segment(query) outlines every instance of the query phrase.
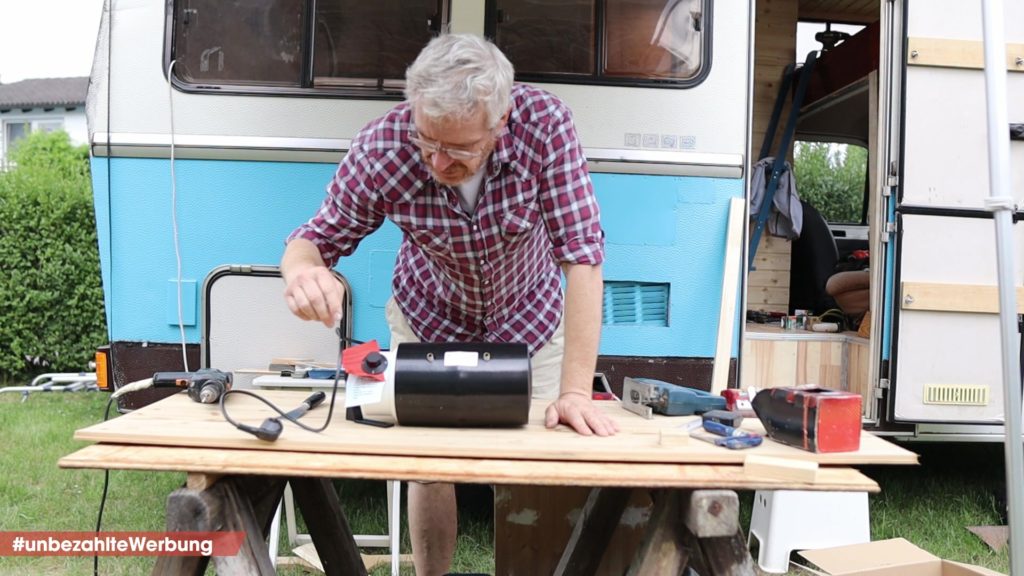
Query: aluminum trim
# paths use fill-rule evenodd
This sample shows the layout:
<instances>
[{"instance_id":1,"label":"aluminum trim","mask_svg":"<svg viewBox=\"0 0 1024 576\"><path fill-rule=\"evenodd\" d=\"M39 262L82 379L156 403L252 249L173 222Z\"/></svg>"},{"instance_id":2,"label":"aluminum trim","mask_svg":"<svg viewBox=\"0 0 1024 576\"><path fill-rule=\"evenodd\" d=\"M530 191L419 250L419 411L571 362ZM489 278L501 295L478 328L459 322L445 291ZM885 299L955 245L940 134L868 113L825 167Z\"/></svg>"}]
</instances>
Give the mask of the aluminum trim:
<instances>
[{"instance_id":1,"label":"aluminum trim","mask_svg":"<svg viewBox=\"0 0 1024 576\"><path fill-rule=\"evenodd\" d=\"M266 158L273 153L281 154L283 160L307 154L319 155L326 154L335 155L346 152L351 146L351 139L190 135L174 135L175 156L179 158L205 159L209 158L242 159ZM738 178L743 174L744 158L743 154L699 153L603 148L584 148L584 153L594 171L601 172L614 168L635 165L637 169L647 172L643 165L651 167L663 167L673 173L672 167L707 168L719 175L731 175ZM171 140L169 134L95 132L91 140L92 155L96 157L169 157Z\"/></svg>"}]
</instances>

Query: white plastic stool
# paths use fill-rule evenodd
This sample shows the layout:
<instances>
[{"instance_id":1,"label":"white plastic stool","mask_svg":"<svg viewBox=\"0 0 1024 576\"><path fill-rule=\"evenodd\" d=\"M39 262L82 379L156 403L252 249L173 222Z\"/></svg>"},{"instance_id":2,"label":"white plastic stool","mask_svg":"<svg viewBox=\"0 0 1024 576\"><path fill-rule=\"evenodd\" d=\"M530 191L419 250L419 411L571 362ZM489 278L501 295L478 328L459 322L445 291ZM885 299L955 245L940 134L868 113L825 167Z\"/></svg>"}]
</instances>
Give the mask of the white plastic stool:
<instances>
[{"instance_id":1,"label":"white plastic stool","mask_svg":"<svg viewBox=\"0 0 1024 576\"><path fill-rule=\"evenodd\" d=\"M813 549L869 542L870 536L868 497L866 492L780 491L759 491L755 493L748 540L748 546L752 537L756 537L759 543L758 564L763 571L773 573L784 573L788 571L790 554L795 550Z\"/></svg>"}]
</instances>

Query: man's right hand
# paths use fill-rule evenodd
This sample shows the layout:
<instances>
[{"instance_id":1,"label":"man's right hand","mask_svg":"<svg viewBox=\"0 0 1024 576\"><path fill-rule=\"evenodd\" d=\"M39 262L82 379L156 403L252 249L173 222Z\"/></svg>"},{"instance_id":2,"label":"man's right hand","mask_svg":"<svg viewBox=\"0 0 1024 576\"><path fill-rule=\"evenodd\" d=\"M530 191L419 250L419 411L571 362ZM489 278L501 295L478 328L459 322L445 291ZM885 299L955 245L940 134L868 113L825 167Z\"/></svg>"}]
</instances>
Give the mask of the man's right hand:
<instances>
[{"instance_id":1,"label":"man's right hand","mask_svg":"<svg viewBox=\"0 0 1024 576\"><path fill-rule=\"evenodd\" d=\"M316 247L309 241L302 239L294 239L287 244L281 266L281 272L286 284L284 295L290 310L301 319L319 321L329 328L335 327L341 319L344 294L344 287L325 265Z\"/></svg>"},{"instance_id":2,"label":"man's right hand","mask_svg":"<svg viewBox=\"0 0 1024 576\"><path fill-rule=\"evenodd\" d=\"M315 266L297 272L288 280L284 295L290 310L297 316L305 320L316 320L321 322L329 328L334 327L341 320L342 314L341 305L344 295L344 288L334 275L324 266Z\"/></svg>"}]
</instances>

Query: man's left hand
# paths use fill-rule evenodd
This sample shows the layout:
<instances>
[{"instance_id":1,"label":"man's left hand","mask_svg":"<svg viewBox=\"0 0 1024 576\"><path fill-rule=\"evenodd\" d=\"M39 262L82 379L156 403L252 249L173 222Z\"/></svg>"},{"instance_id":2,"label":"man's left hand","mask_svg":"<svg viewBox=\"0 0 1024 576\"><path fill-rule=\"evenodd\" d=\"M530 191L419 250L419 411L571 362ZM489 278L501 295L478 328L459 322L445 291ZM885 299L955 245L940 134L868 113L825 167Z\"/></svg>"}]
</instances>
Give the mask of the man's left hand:
<instances>
[{"instance_id":1,"label":"man's left hand","mask_svg":"<svg viewBox=\"0 0 1024 576\"><path fill-rule=\"evenodd\" d=\"M560 423L566 424L576 430L581 435L590 435L607 436L614 435L618 430L617 424L595 405L589 396L581 392L565 392L553 403L546 410L545 424L547 428L553 428Z\"/></svg>"}]
</instances>

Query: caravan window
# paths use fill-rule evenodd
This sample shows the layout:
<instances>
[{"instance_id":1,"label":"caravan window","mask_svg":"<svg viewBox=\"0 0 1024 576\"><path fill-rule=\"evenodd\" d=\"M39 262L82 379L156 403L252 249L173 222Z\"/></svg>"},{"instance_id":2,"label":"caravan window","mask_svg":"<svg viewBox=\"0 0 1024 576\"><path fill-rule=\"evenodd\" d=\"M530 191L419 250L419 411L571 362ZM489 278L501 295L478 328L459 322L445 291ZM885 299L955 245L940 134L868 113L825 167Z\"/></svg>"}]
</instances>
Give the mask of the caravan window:
<instances>
[{"instance_id":1,"label":"caravan window","mask_svg":"<svg viewBox=\"0 0 1024 576\"><path fill-rule=\"evenodd\" d=\"M605 84L652 84L673 87L693 86L707 73L710 46L709 21L711 3L707 0L564 0L553 2L534 0L495 0L488 21L489 33L515 66L518 78L526 80L578 82Z\"/></svg>"},{"instance_id":2,"label":"caravan window","mask_svg":"<svg viewBox=\"0 0 1024 576\"><path fill-rule=\"evenodd\" d=\"M405 70L432 36L443 30L449 20L449 0L239 0L174 0L169 3L166 63L173 66L172 77L177 86L188 91L400 97ZM486 32L511 59L520 80L683 87L695 85L706 75L710 61L710 0L485 0L481 16Z\"/></svg>"},{"instance_id":3,"label":"caravan window","mask_svg":"<svg viewBox=\"0 0 1024 576\"><path fill-rule=\"evenodd\" d=\"M174 61L174 79L183 89L251 92L378 93L400 93L405 69L440 26L442 0L378 0L371 2L356 0L318 0L314 4L303 0L174 0L169 22L172 34L169 59Z\"/></svg>"}]
</instances>

